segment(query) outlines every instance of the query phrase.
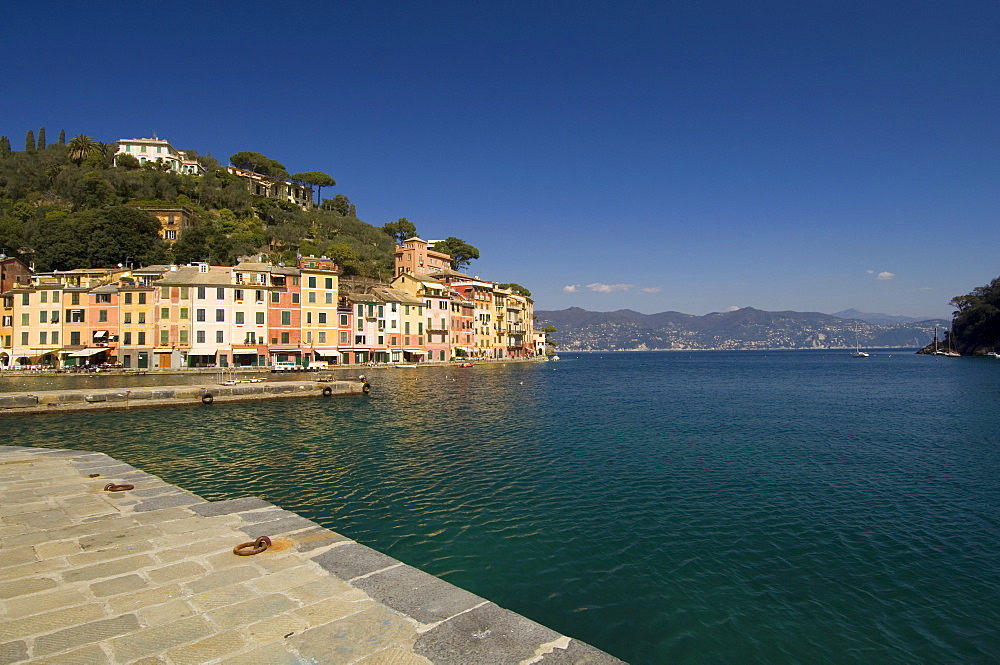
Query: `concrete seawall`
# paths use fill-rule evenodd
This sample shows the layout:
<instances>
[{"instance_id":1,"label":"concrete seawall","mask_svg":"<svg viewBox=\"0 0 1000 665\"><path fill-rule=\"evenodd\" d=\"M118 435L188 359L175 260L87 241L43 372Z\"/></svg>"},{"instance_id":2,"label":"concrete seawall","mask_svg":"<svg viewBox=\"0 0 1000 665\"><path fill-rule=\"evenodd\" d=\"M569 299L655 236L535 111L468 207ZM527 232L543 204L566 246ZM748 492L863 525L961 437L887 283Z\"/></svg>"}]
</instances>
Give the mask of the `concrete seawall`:
<instances>
[{"instance_id":1,"label":"concrete seawall","mask_svg":"<svg viewBox=\"0 0 1000 665\"><path fill-rule=\"evenodd\" d=\"M211 384L88 390L84 389L55 390L0 394L0 416L39 413L141 408L184 405L207 405L218 403L294 397L312 397L367 394L371 386L363 380L342 381L292 380L286 381L216 385Z\"/></svg>"},{"instance_id":2,"label":"concrete seawall","mask_svg":"<svg viewBox=\"0 0 1000 665\"><path fill-rule=\"evenodd\" d=\"M189 665L304 664L414 665L537 664L613 665L623 662L578 640L569 638L256 497L210 502L101 453L0 446L0 663ZM272 546L254 556L235 556L233 547L264 535L271 538ZM133 485L133 490L107 491L108 483Z\"/></svg>"}]
</instances>

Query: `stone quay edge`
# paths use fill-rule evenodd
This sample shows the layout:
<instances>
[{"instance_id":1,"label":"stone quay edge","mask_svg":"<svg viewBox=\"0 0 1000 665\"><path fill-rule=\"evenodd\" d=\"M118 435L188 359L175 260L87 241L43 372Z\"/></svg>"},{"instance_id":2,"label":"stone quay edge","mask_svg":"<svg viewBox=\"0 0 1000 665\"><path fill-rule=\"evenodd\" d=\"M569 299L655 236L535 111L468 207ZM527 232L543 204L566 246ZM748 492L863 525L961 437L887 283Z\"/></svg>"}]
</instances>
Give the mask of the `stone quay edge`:
<instances>
[{"instance_id":1,"label":"stone quay edge","mask_svg":"<svg viewBox=\"0 0 1000 665\"><path fill-rule=\"evenodd\" d=\"M120 388L47 390L0 394L0 416L73 411L77 412L187 405L210 405L218 403L252 401L278 398L335 396L368 394L371 385L363 380L293 380L274 382L190 385Z\"/></svg>"},{"instance_id":2,"label":"stone quay edge","mask_svg":"<svg viewBox=\"0 0 1000 665\"><path fill-rule=\"evenodd\" d=\"M613 665L622 661L296 515L255 497L210 502L105 454L86 451L0 446L0 665L16 663L46 664L243 665L249 662L282 665L494 665ZM235 556L233 547L269 535L273 546L254 556ZM132 484L131 491L107 491L107 484Z\"/></svg>"}]
</instances>

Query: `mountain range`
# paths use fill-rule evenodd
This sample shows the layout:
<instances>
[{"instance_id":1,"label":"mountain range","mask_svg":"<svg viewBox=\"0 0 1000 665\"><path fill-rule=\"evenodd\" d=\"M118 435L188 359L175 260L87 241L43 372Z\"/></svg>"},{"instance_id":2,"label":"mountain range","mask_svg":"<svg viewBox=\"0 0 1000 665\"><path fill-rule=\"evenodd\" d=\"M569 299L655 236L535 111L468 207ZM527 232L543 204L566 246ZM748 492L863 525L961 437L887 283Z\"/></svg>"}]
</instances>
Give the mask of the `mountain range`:
<instances>
[{"instance_id":1,"label":"mountain range","mask_svg":"<svg viewBox=\"0 0 1000 665\"><path fill-rule=\"evenodd\" d=\"M770 312L748 307L733 311L712 313L701 316L672 312L645 314L626 309L610 312L596 312L574 307L555 311L536 311L536 327L554 326L557 332L551 335L560 351L619 350L698 350L721 349L737 350L766 349L832 349L853 348L856 344L868 348L919 348L931 343L936 328L947 329L951 322L941 319L894 322L872 322L861 319L862 313L849 309L839 314L855 313L851 318L814 312ZM885 315L870 315L894 319Z\"/></svg>"}]
</instances>

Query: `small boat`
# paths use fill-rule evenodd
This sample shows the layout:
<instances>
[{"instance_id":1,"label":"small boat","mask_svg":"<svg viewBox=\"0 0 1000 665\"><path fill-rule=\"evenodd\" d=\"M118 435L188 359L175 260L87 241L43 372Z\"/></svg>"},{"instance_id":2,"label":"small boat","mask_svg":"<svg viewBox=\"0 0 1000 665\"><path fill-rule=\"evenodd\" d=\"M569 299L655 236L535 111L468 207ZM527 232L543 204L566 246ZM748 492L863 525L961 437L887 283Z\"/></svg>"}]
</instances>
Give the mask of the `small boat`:
<instances>
[{"instance_id":1,"label":"small boat","mask_svg":"<svg viewBox=\"0 0 1000 665\"><path fill-rule=\"evenodd\" d=\"M561 358L557 355L554 355L549 358L549 361L559 361L560 359Z\"/></svg>"},{"instance_id":2,"label":"small boat","mask_svg":"<svg viewBox=\"0 0 1000 665\"><path fill-rule=\"evenodd\" d=\"M465 362L467 363L462 363L457 366L461 368L466 368L473 367L474 364L470 362Z\"/></svg>"},{"instance_id":3,"label":"small boat","mask_svg":"<svg viewBox=\"0 0 1000 665\"><path fill-rule=\"evenodd\" d=\"M850 354L852 357L861 358L865 358L870 357L868 353L860 350L859 340L858 335L857 326L855 327L856 337L856 350Z\"/></svg>"},{"instance_id":4,"label":"small boat","mask_svg":"<svg viewBox=\"0 0 1000 665\"><path fill-rule=\"evenodd\" d=\"M412 364L396 364L395 367L398 368L405 369L409 369L416 368L416 365Z\"/></svg>"}]
</instances>

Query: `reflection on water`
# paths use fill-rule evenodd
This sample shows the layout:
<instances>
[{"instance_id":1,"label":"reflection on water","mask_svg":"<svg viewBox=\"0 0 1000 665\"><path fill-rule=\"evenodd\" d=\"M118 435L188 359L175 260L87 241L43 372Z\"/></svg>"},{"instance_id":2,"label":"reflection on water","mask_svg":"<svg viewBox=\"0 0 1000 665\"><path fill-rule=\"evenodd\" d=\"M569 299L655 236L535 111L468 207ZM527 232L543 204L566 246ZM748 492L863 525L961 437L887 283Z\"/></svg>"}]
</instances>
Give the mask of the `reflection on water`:
<instances>
[{"instance_id":1,"label":"reflection on water","mask_svg":"<svg viewBox=\"0 0 1000 665\"><path fill-rule=\"evenodd\" d=\"M371 396L4 419L11 443L101 450L211 499L259 496L633 663L883 663L1000 661L995 632L1000 610L992 600L1000 580L1000 473L997 364L875 354L861 363L844 353L736 353L615 354L566 357L559 363L369 371Z\"/></svg>"}]
</instances>

